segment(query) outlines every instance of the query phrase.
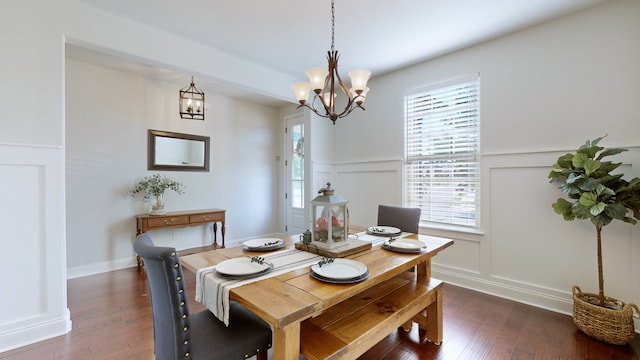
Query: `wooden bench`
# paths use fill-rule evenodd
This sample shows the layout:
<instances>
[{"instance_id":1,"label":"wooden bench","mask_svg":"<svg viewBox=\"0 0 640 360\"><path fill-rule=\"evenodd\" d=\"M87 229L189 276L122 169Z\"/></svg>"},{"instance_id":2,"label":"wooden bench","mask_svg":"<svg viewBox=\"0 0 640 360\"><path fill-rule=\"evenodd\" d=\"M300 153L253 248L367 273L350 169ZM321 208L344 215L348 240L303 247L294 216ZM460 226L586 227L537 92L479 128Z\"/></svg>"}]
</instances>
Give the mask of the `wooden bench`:
<instances>
[{"instance_id":1,"label":"wooden bench","mask_svg":"<svg viewBox=\"0 0 640 360\"><path fill-rule=\"evenodd\" d=\"M417 277L415 273L406 272L373 287L332 307L331 311L301 322L301 353L310 360L331 359L355 359L379 342L399 327L403 327L406 331L410 330L412 320L420 326L420 343L428 340L440 345L442 338L442 288L444 283L440 280L427 277Z\"/></svg>"}]
</instances>

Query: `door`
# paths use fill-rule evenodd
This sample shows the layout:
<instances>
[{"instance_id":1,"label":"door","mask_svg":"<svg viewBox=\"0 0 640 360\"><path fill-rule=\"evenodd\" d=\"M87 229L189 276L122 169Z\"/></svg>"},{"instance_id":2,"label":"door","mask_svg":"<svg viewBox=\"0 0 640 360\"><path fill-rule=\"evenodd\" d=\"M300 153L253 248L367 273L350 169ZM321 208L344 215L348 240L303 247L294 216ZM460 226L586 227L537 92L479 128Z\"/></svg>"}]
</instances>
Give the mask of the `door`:
<instances>
[{"instance_id":1,"label":"door","mask_svg":"<svg viewBox=\"0 0 640 360\"><path fill-rule=\"evenodd\" d=\"M285 188L286 218L285 230L288 235L301 233L306 230L305 221L305 208L308 201L305 191L305 155L304 116L301 114L286 119L285 138L285 174L286 184Z\"/></svg>"}]
</instances>

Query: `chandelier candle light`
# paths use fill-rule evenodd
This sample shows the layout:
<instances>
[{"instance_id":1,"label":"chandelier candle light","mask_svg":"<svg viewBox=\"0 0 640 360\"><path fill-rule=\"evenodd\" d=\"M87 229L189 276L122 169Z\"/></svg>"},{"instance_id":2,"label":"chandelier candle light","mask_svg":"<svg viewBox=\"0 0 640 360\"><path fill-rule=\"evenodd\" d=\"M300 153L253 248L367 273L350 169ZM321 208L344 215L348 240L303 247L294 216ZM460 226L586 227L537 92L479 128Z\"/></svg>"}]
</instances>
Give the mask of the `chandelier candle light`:
<instances>
[{"instance_id":1,"label":"chandelier candle light","mask_svg":"<svg viewBox=\"0 0 640 360\"><path fill-rule=\"evenodd\" d=\"M338 70L338 52L335 48L335 0L331 0L331 5L331 50L327 52L328 68L317 67L308 69L306 72L309 82L302 82L294 83L292 87L297 100L300 104L298 108L303 106L308 108L321 117L331 119L334 125L338 118L343 118L352 112L356 108L364 109L361 104L365 101L368 90L367 83L371 75L370 71L362 69L352 70L348 72L351 82L352 87L349 89L341 80ZM346 97L346 104L344 110L336 110L336 102L338 86ZM310 104L307 104L310 89L313 89L314 93L313 99ZM322 108L316 107L317 101L321 104Z\"/></svg>"}]
</instances>

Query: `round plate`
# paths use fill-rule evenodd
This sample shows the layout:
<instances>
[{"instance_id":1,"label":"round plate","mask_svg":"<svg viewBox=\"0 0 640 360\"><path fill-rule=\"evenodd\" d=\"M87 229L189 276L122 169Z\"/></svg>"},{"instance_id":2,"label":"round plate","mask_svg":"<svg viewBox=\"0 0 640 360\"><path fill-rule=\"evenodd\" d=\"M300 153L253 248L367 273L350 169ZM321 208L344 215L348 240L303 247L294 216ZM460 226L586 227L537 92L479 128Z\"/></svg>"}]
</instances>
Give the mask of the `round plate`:
<instances>
[{"instance_id":1,"label":"round plate","mask_svg":"<svg viewBox=\"0 0 640 360\"><path fill-rule=\"evenodd\" d=\"M348 279L333 279L324 277L317 274L312 270L310 273L311 277L312 277L320 281L336 284L350 284L359 282L364 280L368 278L370 274L368 270L363 274L360 276L354 278Z\"/></svg>"},{"instance_id":2,"label":"round plate","mask_svg":"<svg viewBox=\"0 0 640 360\"><path fill-rule=\"evenodd\" d=\"M367 233L373 235L387 236L398 235L402 232L399 228L387 226L372 226L367 229Z\"/></svg>"},{"instance_id":3,"label":"round plate","mask_svg":"<svg viewBox=\"0 0 640 360\"><path fill-rule=\"evenodd\" d=\"M223 261L216 265L215 270L220 273L225 275L234 276L244 276L256 274L266 270L271 267L270 263L266 262L262 264L255 262L251 262L251 258L247 257L240 257Z\"/></svg>"},{"instance_id":4,"label":"round plate","mask_svg":"<svg viewBox=\"0 0 640 360\"><path fill-rule=\"evenodd\" d=\"M390 243L386 241L382 244L382 248L391 251L403 253L421 253L427 249L426 245L422 242L417 240L405 239L400 239L394 241Z\"/></svg>"},{"instance_id":5,"label":"round plate","mask_svg":"<svg viewBox=\"0 0 640 360\"><path fill-rule=\"evenodd\" d=\"M217 271L216 272L219 276L231 279L247 279L261 276L271 271L272 270L272 266L268 266L270 267L264 270L263 271L248 275L244 275L240 276L224 274Z\"/></svg>"},{"instance_id":6,"label":"round plate","mask_svg":"<svg viewBox=\"0 0 640 360\"><path fill-rule=\"evenodd\" d=\"M243 243L243 249L250 251L270 251L282 248L286 245L283 239L276 238L260 238L258 239L254 239L248 240Z\"/></svg>"},{"instance_id":7,"label":"round plate","mask_svg":"<svg viewBox=\"0 0 640 360\"><path fill-rule=\"evenodd\" d=\"M406 239L398 239L391 242L387 241L384 243L389 246L387 247L394 248L417 250L424 248L427 245L423 242L418 240Z\"/></svg>"},{"instance_id":8,"label":"round plate","mask_svg":"<svg viewBox=\"0 0 640 360\"><path fill-rule=\"evenodd\" d=\"M363 263L348 259L337 258L331 263L321 265L315 264L311 266L311 270L318 275L329 280L342 280L358 278L368 272L367 267Z\"/></svg>"}]
</instances>

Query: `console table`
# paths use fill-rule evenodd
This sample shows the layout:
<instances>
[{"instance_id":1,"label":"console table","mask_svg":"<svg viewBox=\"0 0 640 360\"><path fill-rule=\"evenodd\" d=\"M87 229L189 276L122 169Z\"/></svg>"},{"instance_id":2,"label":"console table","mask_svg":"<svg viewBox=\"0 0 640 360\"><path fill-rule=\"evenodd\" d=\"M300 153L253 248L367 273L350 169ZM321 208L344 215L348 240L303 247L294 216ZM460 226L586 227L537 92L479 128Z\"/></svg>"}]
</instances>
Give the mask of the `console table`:
<instances>
[{"instance_id":1,"label":"console table","mask_svg":"<svg viewBox=\"0 0 640 360\"><path fill-rule=\"evenodd\" d=\"M202 225L208 223L213 223L213 241L212 245L214 249L225 247L225 214L226 210L220 209L206 209L201 210L174 212L169 212L163 215L156 215L144 214L136 215L136 220L137 228L136 235L152 230L167 228L177 228ZM222 242L220 247L217 242L217 223L221 222L221 236ZM142 267L142 262L139 256L136 256L138 267Z\"/></svg>"}]
</instances>

